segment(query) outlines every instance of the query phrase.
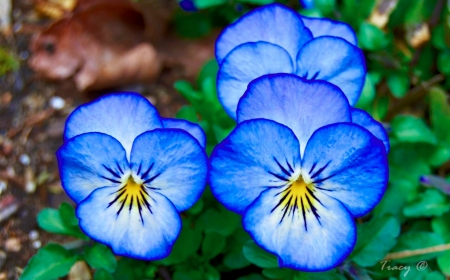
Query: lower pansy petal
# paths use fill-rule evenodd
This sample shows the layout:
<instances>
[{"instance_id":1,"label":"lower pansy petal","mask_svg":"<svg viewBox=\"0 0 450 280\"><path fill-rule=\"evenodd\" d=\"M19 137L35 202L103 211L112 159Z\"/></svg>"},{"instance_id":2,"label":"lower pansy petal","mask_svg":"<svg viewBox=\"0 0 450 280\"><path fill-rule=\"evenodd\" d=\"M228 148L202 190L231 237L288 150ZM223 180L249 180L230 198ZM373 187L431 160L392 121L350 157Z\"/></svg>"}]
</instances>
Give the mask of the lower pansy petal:
<instances>
[{"instance_id":1,"label":"lower pansy petal","mask_svg":"<svg viewBox=\"0 0 450 280\"><path fill-rule=\"evenodd\" d=\"M104 187L96 190L87 198L78 205L76 212L81 229L89 236L95 240L111 247L115 254L133 258L149 260L162 259L170 254L172 247L180 232L181 228L181 218L172 203L164 196L155 192L138 194L137 192L126 195L120 195L120 189L108 187Z\"/></svg>"},{"instance_id":2,"label":"lower pansy petal","mask_svg":"<svg viewBox=\"0 0 450 280\"><path fill-rule=\"evenodd\" d=\"M127 152L127 156L129 156L132 144L135 138L142 133L157 128L163 128L156 108L144 97L136 93L118 93L104 96L97 99L90 103L81 106L71 113L67 120L65 129L64 138L66 141L74 136L90 132L98 132L108 134L115 138L120 142Z\"/></svg>"},{"instance_id":3,"label":"lower pansy petal","mask_svg":"<svg viewBox=\"0 0 450 280\"><path fill-rule=\"evenodd\" d=\"M210 167L209 182L214 196L227 208L238 213L242 214L248 205L252 203L259 195L263 191L270 187L284 185L299 172L300 162L299 144L293 132L285 126L269 120L258 119L243 122L237 125L234 131L214 149L210 159Z\"/></svg>"},{"instance_id":4,"label":"lower pansy petal","mask_svg":"<svg viewBox=\"0 0 450 280\"><path fill-rule=\"evenodd\" d=\"M205 147L206 143L206 138L205 134L203 130L198 124L192 123L188 121L180 119L165 118L161 118L162 122L164 128L170 128L181 129L187 132L193 136L199 143L203 148Z\"/></svg>"},{"instance_id":5,"label":"lower pansy petal","mask_svg":"<svg viewBox=\"0 0 450 280\"><path fill-rule=\"evenodd\" d=\"M339 88L327 82L319 81L308 81L292 74L276 74L263 76L251 82L246 92L239 102L237 113L238 122L259 118L267 118L283 124L292 129L300 143L301 153L303 154L307 141L315 130L326 125L339 122L351 122L351 108L346 97Z\"/></svg>"},{"instance_id":6,"label":"lower pansy petal","mask_svg":"<svg viewBox=\"0 0 450 280\"><path fill-rule=\"evenodd\" d=\"M348 98L350 105L354 105L358 100L364 86L366 71L366 66L363 51L341 38L326 36L322 36L307 43L299 52L297 56L297 75L310 80L325 80L339 87Z\"/></svg>"},{"instance_id":7,"label":"lower pansy petal","mask_svg":"<svg viewBox=\"0 0 450 280\"><path fill-rule=\"evenodd\" d=\"M221 65L218 73L217 82L218 96L227 113L234 119L236 119L236 111L239 100L245 92L249 83L253 80L263 75L277 73L293 73L294 69L292 60L288 52L281 47L267 42L259 42L255 43L248 43L240 45L230 52Z\"/></svg>"},{"instance_id":8,"label":"lower pansy petal","mask_svg":"<svg viewBox=\"0 0 450 280\"><path fill-rule=\"evenodd\" d=\"M304 16L301 16L302 20L305 25L311 32L315 39L316 38L322 36L329 36L338 37L344 39L353 45L357 46L357 38L355 33L351 26L346 23L337 21L331 19L325 18L312 18Z\"/></svg>"},{"instance_id":9,"label":"lower pansy petal","mask_svg":"<svg viewBox=\"0 0 450 280\"><path fill-rule=\"evenodd\" d=\"M162 194L168 198L175 206L178 211L184 211L193 205L200 197L206 185L207 169L207 157L205 152L196 139L186 132L179 129L158 129L144 133L137 137L133 145L131 156L131 166L136 183L144 185L148 189L153 190Z\"/></svg>"},{"instance_id":10,"label":"lower pansy petal","mask_svg":"<svg viewBox=\"0 0 450 280\"><path fill-rule=\"evenodd\" d=\"M344 204L355 217L359 217L368 213L381 199L386 189L388 178L388 170L387 155L383 143L370 132L358 125L350 123L341 123L327 126L316 131L309 140L302 163L302 174L306 181Z\"/></svg>"},{"instance_id":11,"label":"lower pansy petal","mask_svg":"<svg viewBox=\"0 0 450 280\"><path fill-rule=\"evenodd\" d=\"M388 135L383 125L374 119L366 112L360 109L353 108L352 111L352 122L361 126L368 130L376 137L382 141L386 149L386 152L389 152L390 147Z\"/></svg>"},{"instance_id":12,"label":"lower pansy petal","mask_svg":"<svg viewBox=\"0 0 450 280\"><path fill-rule=\"evenodd\" d=\"M56 152L62 185L68 195L77 203L86 198L91 192L100 187L107 186L119 186L126 178L130 172L125 150L119 142L114 138L108 135L100 133L87 133L72 138L62 145L62 147Z\"/></svg>"},{"instance_id":13,"label":"lower pansy petal","mask_svg":"<svg viewBox=\"0 0 450 280\"><path fill-rule=\"evenodd\" d=\"M268 251L277 255L280 267L284 267L306 271L323 271L331 269L340 264L350 253L356 242L356 227L352 217L346 208L338 201L317 190L306 191L301 190L301 186L286 188L273 188L265 191L248 207L243 220L244 229L252 236L256 243Z\"/></svg>"}]
</instances>

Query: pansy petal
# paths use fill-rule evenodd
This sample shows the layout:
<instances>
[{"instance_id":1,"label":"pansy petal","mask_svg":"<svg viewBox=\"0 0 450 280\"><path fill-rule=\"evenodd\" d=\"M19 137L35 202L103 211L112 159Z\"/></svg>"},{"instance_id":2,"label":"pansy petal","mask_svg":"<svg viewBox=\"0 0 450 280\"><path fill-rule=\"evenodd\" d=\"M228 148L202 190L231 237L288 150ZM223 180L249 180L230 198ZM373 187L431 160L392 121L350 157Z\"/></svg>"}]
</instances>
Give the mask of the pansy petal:
<instances>
[{"instance_id":1,"label":"pansy petal","mask_svg":"<svg viewBox=\"0 0 450 280\"><path fill-rule=\"evenodd\" d=\"M129 174L129 166L124 149L116 139L108 135L100 133L87 133L72 138L62 145L62 147L56 152L62 185L68 195L77 203L86 198L91 192L100 187L109 186L117 186L121 184L123 179Z\"/></svg>"},{"instance_id":2,"label":"pansy petal","mask_svg":"<svg viewBox=\"0 0 450 280\"><path fill-rule=\"evenodd\" d=\"M78 205L76 213L81 229L89 236L95 240L111 247L115 254L128 257L149 260L161 259L169 255L173 245L181 230L181 220L179 215L172 203L164 196L155 192L150 192L146 198L146 203L140 198L140 207L138 207L138 199L132 200L129 198L114 201L117 195L115 188L105 187L96 190L88 197Z\"/></svg>"},{"instance_id":3,"label":"pansy petal","mask_svg":"<svg viewBox=\"0 0 450 280\"><path fill-rule=\"evenodd\" d=\"M367 130L358 125L350 123L342 123L326 126L316 131L309 140L305 152L305 156L302 163L303 176L313 182L315 186L343 203L356 218L368 213L381 199L385 191L388 179L388 167L386 150L382 142Z\"/></svg>"},{"instance_id":4,"label":"pansy petal","mask_svg":"<svg viewBox=\"0 0 450 280\"><path fill-rule=\"evenodd\" d=\"M206 143L206 138L205 134L203 130L199 125L185 120L179 119L165 118L161 118L162 123L164 128L168 128L181 129L187 132L195 138L203 148L205 147Z\"/></svg>"},{"instance_id":5,"label":"pansy petal","mask_svg":"<svg viewBox=\"0 0 450 280\"><path fill-rule=\"evenodd\" d=\"M386 152L389 152L390 146L388 135L385 129L381 123L372 118L372 116L363 110L355 108L353 108L352 111L352 122L361 126L368 130L376 137L382 141L386 149Z\"/></svg>"},{"instance_id":6,"label":"pansy petal","mask_svg":"<svg viewBox=\"0 0 450 280\"><path fill-rule=\"evenodd\" d=\"M278 256L280 266L305 271L323 271L331 269L340 264L350 253L356 242L356 227L352 217L346 208L338 201L322 193L316 192L315 199L310 198L311 204L305 199L292 201L285 205L279 203L282 199L279 188L272 188L262 193L259 198L248 207L243 220L244 229L252 236L256 243L268 251Z\"/></svg>"},{"instance_id":7,"label":"pansy petal","mask_svg":"<svg viewBox=\"0 0 450 280\"><path fill-rule=\"evenodd\" d=\"M322 36L329 36L338 37L347 40L351 44L357 46L357 38L355 33L351 26L346 23L337 21L331 19L325 18L312 18L304 16L300 16L305 26L311 31L314 38Z\"/></svg>"},{"instance_id":8,"label":"pansy petal","mask_svg":"<svg viewBox=\"0 0 450 280\"><path fill-rule=\"evenodd\" d=\"M131 156L131 167L137 178L141 178L142 183L149 188L166 196L175 206L178 211L184 211L193 205L200 197L206 185L207 169L207 157L205 152L196 139L186 132L179 129L157 129L152 131L144 133L137 137L133 145Z\"/></svg>"},{"instance_id":9,"label":"pansy petal","mask_svg":"<svg viewBox=\"0 0 450 280\"><path fill-rule=\"evenodd\" d=\"M236 110L239 100L246 90L249 83L253 80L263 75L275 73L293 73L294 69L290 56L283 48L266 42L259 42L257 43L248 43L241 45L233 50L225 59L220 68L218 74L217 82L218 94L219 99L226 111L232 118L236 119Z\"/></svg>"},{"instance_id":10,"label":"pansy petal","mask_svg":"<svg viewBox=\"0 0 450 280\"><path fill-rule=\"evenodd\" d=\"M248 205L254 201L262 191L270 187L284 185L295 171L299 170L300 157L298 141L292 131L285 126L269 120L258 119L243 122L237 125L234 131L214 149L210 159L210 169L209 182L214 196L230 210L242 214Z\"/></svg>"},{"instance_id":11,"label":"pansy petal","mask_svg":"<svg viewBox=\"0 0 450 280\"><path fill-rule=\"evenodd\" d=\"M242 44L250 42L260 42L258 41L268 42L279 46L285 49L293 60L301 47L312 38L311 32L305 27L298 13L288 7L278 4L272 4L255 9L243 16L234 23L226 27L216 42L216 58L220 65L223 60L233 49Z\"/></svg>"},{"instance_id":12,"label":"pansy petal","mask_svg":"<svg viewBox=\"0 0 450 280\"><path fill-rule=\"evenodd\" d=\"M322 36L307 43L299 52L297 58L297 75L312 80L325 80L339 87L348 98L350 105L354 105L357 101L362 91L365 82L366 66L363 51L354 46L345 40L337 37Z\"/></svg>"},{"instance_id":13,"label":"pansy petal","mask_svg":"<svg viewBox=\"0 0 450 280\"><path fill-rule=\"evenodd\" d=\"M346 97L339 88L327 82L319 81L307 81L295 75L289 74L276 74L263 76L251 82L246 92L239 102L237 114L239 122L251 119L262 118L270 119L285 125L291 129L295 134L300 143L300 149L302 154L311 135L319 128L326 125L339 122L351 122L351 110Z\"/></svg>"},{"instance_id":14,"label":"pansy petal","mask_svg":"<svg viewBox=\"0 0 450 280\"><path fill-rule=\"evenodd\" d=\"M158 113L154 106L144 97L136 93L122 93L118 94L112 94L101 97L90 103L78 107L67 119L64 137L66 141L74 136L90 132L100 132L110 135L115 138L120 142L127 152L127 156L129 156L134 139L143 132L163 127L162 126Z\"/></svg>"}]
</instances>

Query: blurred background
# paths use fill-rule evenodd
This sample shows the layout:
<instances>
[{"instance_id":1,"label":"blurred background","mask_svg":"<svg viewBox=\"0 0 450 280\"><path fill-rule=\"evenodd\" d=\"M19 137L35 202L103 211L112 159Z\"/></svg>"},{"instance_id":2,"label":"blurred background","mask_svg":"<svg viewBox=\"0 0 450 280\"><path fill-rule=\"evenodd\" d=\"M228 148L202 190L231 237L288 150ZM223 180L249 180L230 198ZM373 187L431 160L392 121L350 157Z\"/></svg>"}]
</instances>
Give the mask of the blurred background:
<instances>
[{"instance_id":1,"label":"blurred background","mask_svg":"<svg viewBox=\"0 0 450 280\"><path fill-rule=\"evenodd\" d=\"M146 97L156 106L163 117L178 117L200 123L208 135L208 152L229 133L234 124L223 111L215 95L215 77L218 67L214 60L214 43L221 29L255 7L274 2L283 3L310 17L328 17L349 23L358 35L359 47L364 50L369 71L363 93L357 105L385 124L391 138L390 167L391 171L390 186L384 199L374 212L376 217L386 214L394 216L402 226L402 232L420 231L436 234L436 229L432 225L434 218L450 216L450 186L446 178L450 168L450 108L448 104L450 65L450 0L311 0L307 1L237 0L66 0L0 0L0 279L18 279L29 260L40 248L51 242L77 247L76 234L57 235L65 230L50 230L35 218L43 208L58 208L62 202L72 203L61 188L55 154L62 143L65 119L76 106L112 91L137 91ZM204 226L200 229L198 242L185 236L183 242L199 244L190 248L180 260L156 265L150 273L145 265L146 276L123 278L116 273L115 279L171 279L171 275L183 270L174 279L267 279L268 275L260 271L265 266L241 251L247 237L231 234L239 229L239 220L224 213L207 192L199 206L184 216L184 222L218 220L232 221L233 227L222 232ZM444 274L450 275L450 256L440 263L436 261L437 255L432 255L433 267L442 272L428 279L445 279ZM204 238L212 231L223 235L207 240L223 247L206 258ZM72 269L68 279L92 279L90 268L81 265L77 270ZM179 278L191 268L171 266L175 264L202 268L203 278ZM387 248L386 254L397 243L397 250L416 249L415 245L400 241ZM437 241L426 235L423 240L434 240L428 246L450 242L450 233ZM397 275L379 275L374 278L401 277ZM372 267L371 261L366 265L356 262L363 267ZM238 278L246 275L257 275L252 278ZM353 275L353 279L368 279Z\"/></svg>"}]
</instances>

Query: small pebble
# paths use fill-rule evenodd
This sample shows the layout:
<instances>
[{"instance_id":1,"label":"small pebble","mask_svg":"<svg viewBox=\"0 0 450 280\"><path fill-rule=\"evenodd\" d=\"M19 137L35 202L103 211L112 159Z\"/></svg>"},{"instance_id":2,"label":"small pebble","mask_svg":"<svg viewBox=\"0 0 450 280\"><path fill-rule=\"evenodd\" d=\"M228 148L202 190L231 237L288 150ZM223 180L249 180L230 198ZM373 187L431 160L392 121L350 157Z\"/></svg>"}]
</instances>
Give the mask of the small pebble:
<instances>
[{"instance_id":1,"label":"small pebble","mask_svg":"<svg viewBox=\"0 0 450 280\"><path fill-rule=\"evenodd\" d=\"M22 164L26 166L30 164L31 161L29 156L26 154L22 154L19 159L19 160Z\"/></svg>"},{"instance_id":2,"label":"small pebble","mask_svg":"<svg viewBox=\"0 0 450 280\"><path fill-rule=\"evenodd\" d=\"M7 182L0 180L0 194L2 194L7 188Z\"/></svg>"},{"instance_id":3,"label":"small pebble","mask_svg":"<svg viewBox=\"0 0 450 280\"><path fill-rule=\"evenodd\" d=\"M62 98L58 96L55 96L50 99L50 105L52 108L56 110L60 110L64 108L65 106L65 100Z\"/></svg>"},{"instance_id":4,"label":"small pebble","mask_svg":"<svg viewBox=\"0 0 450 280\"><path fill-rule=\"evenodd\" d=\"M31 230L33 231L30 231L28 235L30 240L37 240L39 237L39 232L35 230Z\"/></svg>"},{"instance_id":5,"label":"small pebble","mask_svg":"<svg viewBox=\"0 0 450 280\"><path fill-rule=\"evenodd\" d=\"M19 252L21 249L21 243L19 238L12 237L14 238L8 238L5 242L5 248L7 251L14 252Z\"/></svg>"},{"instance_id":6,"label":"small pebble","mask_svg":"<svg viewBox=\"0 0 450 280\"><path fill-rule=\"evenodd\" d=\"M42 244L40 240L36 240L32 242L32 244L33 248L38 249L40 248Z\"/></svg>"}]
</instances>

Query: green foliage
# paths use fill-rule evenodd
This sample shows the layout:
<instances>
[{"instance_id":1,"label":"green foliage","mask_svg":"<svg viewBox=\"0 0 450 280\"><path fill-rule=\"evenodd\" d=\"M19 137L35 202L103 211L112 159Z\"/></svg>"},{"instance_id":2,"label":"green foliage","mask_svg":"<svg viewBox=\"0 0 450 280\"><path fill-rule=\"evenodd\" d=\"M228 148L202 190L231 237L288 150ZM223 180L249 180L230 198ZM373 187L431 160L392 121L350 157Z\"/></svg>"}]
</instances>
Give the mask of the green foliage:
<instances>
[{"instance_id":1,"label":"green foliage","mask_svg":"<svg viewBox=\"0 0 450 280\"><path fill-rule=\"evenodd\" d=\"M21 277L22 280L40 280L55 279L67 275L69 271L73 264L78 260L78 256L65 249L65 248L57 244L48 244L48 245L39 250L37 254L31 258Z\"/></svg>"},{"instance_id":2,"label":"green foliage","mask_svg":"<svg viewBox=\"0 0 450 280\"><path fill-rule=\"evenodd\" d=\"M117 266L117 262L114 255L109 248L104 245L100 244L95 244L94 246L85 248L84 252L86 260L91 267L95 269L101 269L105 270L110 273L114 272Z\"/></svg>"},{"instance_id":3,"label":"green foliage","mask_svg":"<svg viewBox=\"0 0 450 280\"><path fill-rule=\"evenodd\" d=\"M17 69L19 67L19 63L15 57L6 50L0 47L0 76L4 75L5 74L10 71Z\"/></svg>"}]
</instances>

